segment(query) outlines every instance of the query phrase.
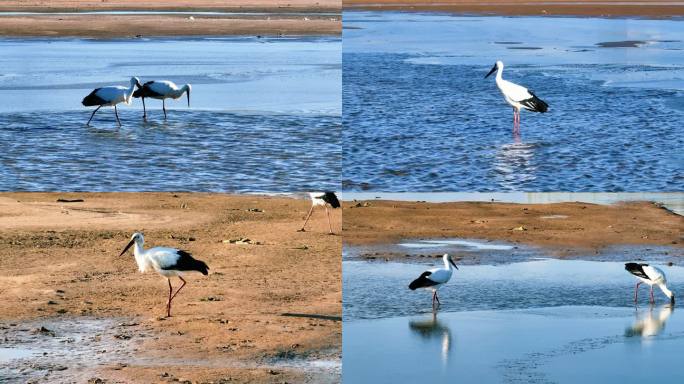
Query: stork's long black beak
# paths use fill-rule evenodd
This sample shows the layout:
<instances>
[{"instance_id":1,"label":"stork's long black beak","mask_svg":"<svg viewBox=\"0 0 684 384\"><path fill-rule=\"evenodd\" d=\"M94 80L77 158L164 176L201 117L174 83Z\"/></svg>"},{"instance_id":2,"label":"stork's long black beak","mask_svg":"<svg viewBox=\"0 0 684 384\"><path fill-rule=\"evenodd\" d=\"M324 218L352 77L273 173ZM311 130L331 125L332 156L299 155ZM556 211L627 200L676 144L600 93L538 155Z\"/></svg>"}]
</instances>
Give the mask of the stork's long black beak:
<instances>
[{"instance_id":1,"label":"stork's long black beak","mask_svg":"<svg viewBox=\"0 0 684 384\"><path fill-rule=\"evenodd\" d=\"M450 259L449 261L454 267L455 268L458 270L458 268L454 262L454 261Z\"/></svg>"},{"instance_id":2,"label":"stork's long black beak","mask_svg":"<svg viewBox=\"0 0 684 384\"><path fill-rule=\"evenodd\" d=\"M675 305L675 298L674 294L673 294L670 299L671 303L671 306L674 307Z\"/></svg>"},{"instance_id":3,"label":"stork's long black beak","mask_svg":"<svg viewBox=\"0 0 684 384\"><path fill-rule=\"evenodd\" d=\"M190 106L190 89L188 89L186 93L187 97L187 104L189 108Z\"/></svg>"},{"instance_id":4,"label":"stork's long black beak","mask_svg":"<svg viewBox=\"0 0 684 384\"><path fill-rule=\"evenodd\" d=\"M128 250L135 242L135 240L131 240L128 244L123 250L119 256L121 256L125 254Z\"/></svg>"},{"instance_id":5,"label":"stork's long black beak","mask_svg":"<svg viewBox=\"0 0 684 384\"><path fill-rule=\"evenodd\" d=\"M497 65L495 64L489 72L484 78L487 78L488 77L497 70Z\"/></svg>"}]
</instances>

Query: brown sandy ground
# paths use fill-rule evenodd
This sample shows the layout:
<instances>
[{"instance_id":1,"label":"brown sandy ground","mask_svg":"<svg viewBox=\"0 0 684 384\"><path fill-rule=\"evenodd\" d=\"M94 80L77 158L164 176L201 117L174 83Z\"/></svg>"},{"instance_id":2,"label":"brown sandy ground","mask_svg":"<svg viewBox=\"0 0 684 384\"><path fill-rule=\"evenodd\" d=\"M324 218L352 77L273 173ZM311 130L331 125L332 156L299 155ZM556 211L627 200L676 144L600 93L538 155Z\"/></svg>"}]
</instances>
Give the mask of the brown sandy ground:
<instances>
[{"instance_id":1,"label":"brown sandy ground","mask_svg":"<svg viewBox=\"0 0 684 384\"><path fill-rule=\"evenodd\" d=\"M85 373L110 382L166 382L181 376L193 382L305 382L311 380L303 370L259 368L260 362L281 358L317 357L338 361L341 343L341 324L337 319L341 314L341 237L327 235L327 222L322 210L314 213L307 232L297 232L310 205L309 201L282 197L184 193L1 193L0 199L0 326L7 342L9 324L86 318L123 319L132 324L126 331L138 346L132 359L120 365ZM175 300L171 319L164 319L167 281L155 273L139 274L132 254L118 256L134 231L144 231L146 246L170 246L187 250L210 266L210 275L186 274L188 284ZM339 231L341 226L341 210L333 210L333 227ZM57 198L84 198L85 202L57 203ZM330 316L326 319L301 316L283 316L284 313ZM252 244L231 244L228 240L249 238ZM58 373L63 377L72 371L65 370ZM198 365L177 362L203 362Z\"/></svg>"},{"instance_id":2,"label":"brown sandy ground","mask_svg":"<svg viewBox=\"0 0 684 384\"><path fill-rule=\"evenodd\" d=\"M450 12L465 14L525 15L556 15L615 17L642 17L665 18L684 15L684 6L674 1L644 0L552 0L489 0L483 1L459 0L343 0L344 9L390 10Z\"/></svg>"},{"instance_id":3,"label":"brown sandy ground","mask_svg":"<svg viewBox=\"0 0 684 384\"><path fill-rule=\"evenodd\" d=\"M623 203L612 205L601 205L581 203L537 204L523 204L472 202L439 203L382 201L343 202L344 226L344 242L351 245L394 243L402 239L437 238L471 238L504 241L546 247L557 250L559 255L572 254L574 250L599 250L607 246L647 244L682 247L682 231L684 227L684 218L650 202Z\"/></svg>"},{"instance_id":4,"label":"brown sandy ground","mask_svg":"<svg viewBox=\"0 0 684 384\"><path fill-rule=\"evenodd\" d=\"M0 12L45 12L46 15L0 16L0 35L23 37L40 37L59 36L103 38L145 36L197 36L220 35L338 35L341 31L341 17L337 15L332 16L321 13L338 13L342 2L330 0L301 0L285 1L263 0L209 1L204 0L192 1L155 1L109 0L102 1L74 0L40 1L31 0L27 1L0 1ZM272 15L234 15L206 16L168 15L49 15L54 12L100 11L132 11L209 11L270 13Z\"/></svg>"}]
</instances>

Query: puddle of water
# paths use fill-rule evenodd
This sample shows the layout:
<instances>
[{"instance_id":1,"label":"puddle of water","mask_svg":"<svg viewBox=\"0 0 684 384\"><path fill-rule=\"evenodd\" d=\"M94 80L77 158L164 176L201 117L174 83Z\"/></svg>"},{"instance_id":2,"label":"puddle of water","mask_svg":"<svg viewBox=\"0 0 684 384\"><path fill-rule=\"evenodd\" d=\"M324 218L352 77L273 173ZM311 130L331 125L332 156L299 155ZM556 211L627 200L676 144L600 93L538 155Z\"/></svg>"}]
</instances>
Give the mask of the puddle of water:
<instances>
[{"instance_id":1,"label":"puddle of water","mask_svg":"<svg viewBox=\"0 0 684 384\"><path fill-rule=\"evenodd\" d=\"M583 18L503 17L466 17L438 14L345 11L344 25L361 28L344 30L343 124L344 129L343 189L350 191L548 191L668 191L684 189L681 167L684 157L679 149L684 145L684 111L677 101L684 90L682 56L684 24L674 20L634 20ZM531 88L552 107L549 114L522 114L522 137L513 138L511 112L493 82L482 78L498 58L508 65L503 77ZM645 41L639 48L599 48L598 42ZM522 46L508 44L513 35Z\"/></svg>"},{"instance_id":2,"label":"puddle of water","mask_svg":"<svg viewBox=\"0 0 684 384\"><path fill-rule=\"evenodd\" d=\"M596 193L568 192L501 192L483 193L473 192L449 192L419 193L401 192L397 193L377 192L345 192L341 194L343 200L349 201L358 200L375 200L373 199L400 201L424 201L433 203L467 201L474 202L496 202L530 204L545 204L567 202L582 202L594 204L611 204L629 201L651 201L662 204L668 209L680 215L684 215L684 193L663 193L659 192L635 193L606 193L600 192Z\"/></svg>"},{"instance_id":3,"label":"puddle of water","mask_svg":"<svg viewBox=\"0 0 684 384\"><path fill-rule=\"evenodd\" d=\"M623 307L632 305L635 278L624 270L624 262L614 262L618 260L630 261L641 260L659 266L666 272L670 289L684 297L684 266L664 266L671 261L677 263L683 254L681 249L665 247L626 247L606 250L597 259L611 261L563 260L540 258L544 256L543 250L522 249L507 252L512 254L507 258L500 253L484 252L475 265L467 259L457 262L459 269L455 271L450 282L439 290L443 311L503 310L563 306L592 306ZM408 284L425 270L443 265L438 258L415 259L411 258L398 262L376 262L360 261L353 256L362 251L345 245L345 259L343 263L343 314L345 323L352 320L414 315L431 311L431 292L423 290L409 291ZM657 288L654 293L658 303L670 302ZM639 294L644 304L647 300L648 290L643 287ZM503 264L503 260L518 261L524 258L528 261Z\"/></svg>"},{"instance_id":4,"label":"puddle of water","mask_svg":"<svg viewBox=\"0 0 684 384\"><path fill-rule=\"evenodd\" d=\"M20 359L29 357L37 352L35 351L24 348L10 348L0 347L0 363L4 363L3 364L15 359Z\"/></svg>"},{"instance_id":5,"label":"puddle of water","mask_svg":"<svg viewBox=\"0 0 684 384\"><path fill-rule=\"evenodd\" d=\"M432 383L498 383L602 383L618 381L622 383L669 382L684 375L684 367L679 362L680 351L684 344L684 317L666 306L652 308L608 308L600 306L564 306L529 310L484 311L429 314L417 316L346 322L343 337L343 352L344 356L343 377L350 382L423 382L427 376ZM647 369L625 369L625 367L647 367ZM647 334L641 330L649 329Z\"/></svg>"},{"instance_id":6,"label":"puddle of water","mask_svg":"<svg viewBox=\"0 0 684 384\"><path fill-rule=\"evenodd\" d=\"M488 242L483 242L463 240L422 240L416 243L401 243L398 245L405 247L422 249L436 247L443 247L446 245L451 245L462 246L466 248L473 248L477 250L509 250L515 247L512 245L507 245L495 244Z\"/></svg>"},{"instance_id":7,"label":"puddle of water","mask_svg":"<svg viewBox=\"0 0 684 384\"><path fill-rule=\"evenodd\" d=\"M0 190L170 191L177 190L228 192L339 189L341 155L341 98L340 38L259 39L254 37L224 38L123 39L103 40L65 39L0 39L0 90L7 100L0 105L0 160L3 165ZM80 100L95 87L113 84L127 84L133 74L142 80L167 79L180 83L193 83L191 109L179 102L166 102L170 117L164 122L159 101L146 102L150 121L142 121L142 103L135 99L130 107L122 105L119 111L123 127L117 130L112 109L100 109L89 127L85 125L93 109L81 107ZM121 51L136 60L122 60Z\"/></svg>"}]
</instances>

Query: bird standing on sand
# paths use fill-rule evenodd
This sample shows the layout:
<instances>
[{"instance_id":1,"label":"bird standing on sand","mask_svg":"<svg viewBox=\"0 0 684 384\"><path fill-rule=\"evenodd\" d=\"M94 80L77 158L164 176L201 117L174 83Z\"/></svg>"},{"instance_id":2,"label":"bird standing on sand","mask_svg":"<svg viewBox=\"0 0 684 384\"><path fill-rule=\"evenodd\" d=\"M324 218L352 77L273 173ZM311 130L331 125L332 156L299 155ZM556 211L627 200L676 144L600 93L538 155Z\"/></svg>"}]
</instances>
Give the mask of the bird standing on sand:
<instances>
[{"instance_id":1,"label":"bird standing on sand","mask_svg":"<svg viewBox=\"0 0 684 384\"><path fill-rule=\"evenodd\" d=\"M655 303L653 292L653 287L654 285L658 286L665 295L670 299L671 305L674 305L675 301L675 296L673 292L668 289L666 285L667 283L665 273L659 268L643 263L626 263L624 268L639 279L635 287L634 302L637 303L638 297L638 289L641 283L647 283L650 287L650 302Z\"/></svg>"},{"instance_id":2,"label":"bird standing on sand","mask_svg":"<svg viewBox=\"0 0 684 384\"><path fill-rule=\"evenodd\" d=\"M190 108L190 98L191 86L190 84L186 84L181 87L179 87L173 82L166 80L161 80L157 81L150 81L145 83L133 93L133 97L138 98L142 98L144 113L143 118L146 119L146 115L145 98L161 99L163 104L164 119L166 119L167 115L165 107L165 99L169 98L174 99L178 99L185 93L187 97L187 104Z\"/></svg>"},{"instance_id":3,"label":"bird standing on sand","mask_svg":"<svg viewBox=\"0 0 684 384\"><path fill-rule=\"evenodd\" d=\"M156 247L145 250L143 249L144 241L143 234L136 232L132 236L130 241L119 256L124 255L130 247L135 246L133 252L140 272L144 273L149 269L153 269L159 274L167 278L169 287L169 295L167 305L167 316L171 318L171 302L175 297L187 283L182 277L182 273L192 271L196 271L208 276L208 265L202 261L194 259L188 252L174 248ZM182 282L182 284L173 295L173 291L170 278L176 275Z\"/></svg>"},{"instance_id":4,"label":"bird standing on sand","mask_svg":"<svg viewBox=\"0 0 684 384\"><path fill-rule=\"evenodd\" d=\"M328 205L334 209L338 208L341 206L339 201L337 197L334 192L327 191L325 192L310 192L309 194L311 199L312 205L307 215L304 223L302 227L299 231L301 232L305 232L305 227L313 212L315 206L324 206L328 218L329 228L329 234L334 234L332 228L329 210L328 209Z\"/></svg>"},{"instance_id":5,"label":"bird standing on sand","mask_svg":"<svg viewBox=\"0 0 684 384\"><path fill-rule=\"evenodd\" d=\"M141 86L138 77L132 77L130 81L130 87L118 86L110 86L98 88L94 90L81 101L84 106L98 106L92 114L86 125L88 125L98 110L103 106L113 106L118 125L121 126L117 111L116 104L123 102L129 105L136 85Z\"/></svg>"},{"instance_id":6,"label":"bird standing on sand","mask_svg":"<svg viewBox=\"0 0 684 384\"><path fill-rule=\"evenodd\" d=\"M433 311L437 306L441 305L437 295L437 291L441 286L449 281L453 273L453 268L458 269L451 256L445 253L443 256L444 268L434 268L424 272L416 279L409 284L409 289L414 290L421 288L433 291L432 301Z\"/></svg>"},{"instance_id":7,"label":"bird standing on sand","mask_svg":"<svg viewBox=\"0 0 684 384\"><path fill-rule=\"evenodd\" d=\"M536 96L531 90L506 80L502 79L502 74L504 67L503 61L497 61L491 70L485 77L486 78L498 70L496 77L496 83L504 97L506 102L513 107L514 117L514 126L513 130L514 134L520 134L520 110L525 109L529 111L544 113L548 110L548 104Z\"/></svg>"}]
</instances>

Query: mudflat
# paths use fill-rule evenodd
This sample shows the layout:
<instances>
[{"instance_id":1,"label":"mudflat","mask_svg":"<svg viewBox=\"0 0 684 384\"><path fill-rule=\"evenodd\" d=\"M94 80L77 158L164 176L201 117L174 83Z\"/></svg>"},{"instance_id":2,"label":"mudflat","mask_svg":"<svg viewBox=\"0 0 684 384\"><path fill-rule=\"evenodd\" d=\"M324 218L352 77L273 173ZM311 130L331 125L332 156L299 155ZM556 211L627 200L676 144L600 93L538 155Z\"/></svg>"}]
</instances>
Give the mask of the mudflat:
<instances>
[{"instance_id":1,"label":"mudflat","mask_svg":"<svg viewBox=\"0 0 684 384\"><path fill-rule=\"evenodd\" d=\"M271 35L338 35L341 31L340 2L328 0L315 1L301 0L282 2L270 0L204 1L133 1L129 0L107 1L8 1L0 3L0 12L37 12L41 14L0 15L0 35L22 37L72 37L113 38L151 36ZM135 14L136 11L153 12L186 12L186 14ZM130 14L94 14L85 12L134 12ZM190 14L193 12L224 12L215 14Z\"/></svg>"},{"instance_id":2,"label":"mudflat","mask_svg":"<svg viewBox=\"0 0 684 384\"><path fill-rule=\"evenodd\" d=\"M27 372L42 369L48 381L97 378L107 382L164 382L178 377L194 382L324 382L335 377L335 372L308 371L305 364L322 359L335 367L341 348L341 236L328 235L328 222L322 210L315 212L304 233L298 231L311 204L306 200L283 197L189 193L1 193L0 198L0 296L0 331L8 347L22 347L18 341L30 333L45 338L65 336L62 357L68 369L56 369L49 364L52 354L37 358L31 365L19 366ZM209 276L187 272L187 285L174 301L171 318L165 318L168 281L154 272L139 273L132 253L118 256L134 231L144 231L145 247L168 246L186 250L210 266ZM89 338L71 347L60 325L95 321L115 324L94 341ZM68 354L89 342L96 343L102 339L111 344L111 350L101 356L116 357L108 364L74 362L72 367ZM340 232L342 214L340 209L332 211L333 229ZM174 288L181 282L173 277Z\"/></svg>"},{"instance_id":3,"label":"mudflat","mask_svg":"<svg viewBox=\"0 0 684 384\"><path fill-rule=\"evenodd\" d=\"M434 1L416 0L344 0L345 9L421 11L450 12L468 14L484 14L517 16L550 15L606 17L643 17L666 18L684 15L684 6L681 2L673 1L641 0L614 1L592 0L567 1L563 0L527 0L523 1L501 0L490 0L483 2L468 0L438 0Z\"/></svg>"},{"instance_id":4,"label":"mudflat","mask_svg":"<svg viewBox=\"0 0 684 384\"><path fill-rule=\"evenodd\" d=\"M495 240L553 248L571 253L575 250L599 249L613 245L660 245L681 247L681 234L684 227L684 218L651 202L635 202L604 205L580 203L534 204L519 204L490 202L468 202L438 203L373 200L373 201L344 202L344 242L353 245L391 243L404 239L435 238L469 238Z\"/></svg>"}]
</instances>

